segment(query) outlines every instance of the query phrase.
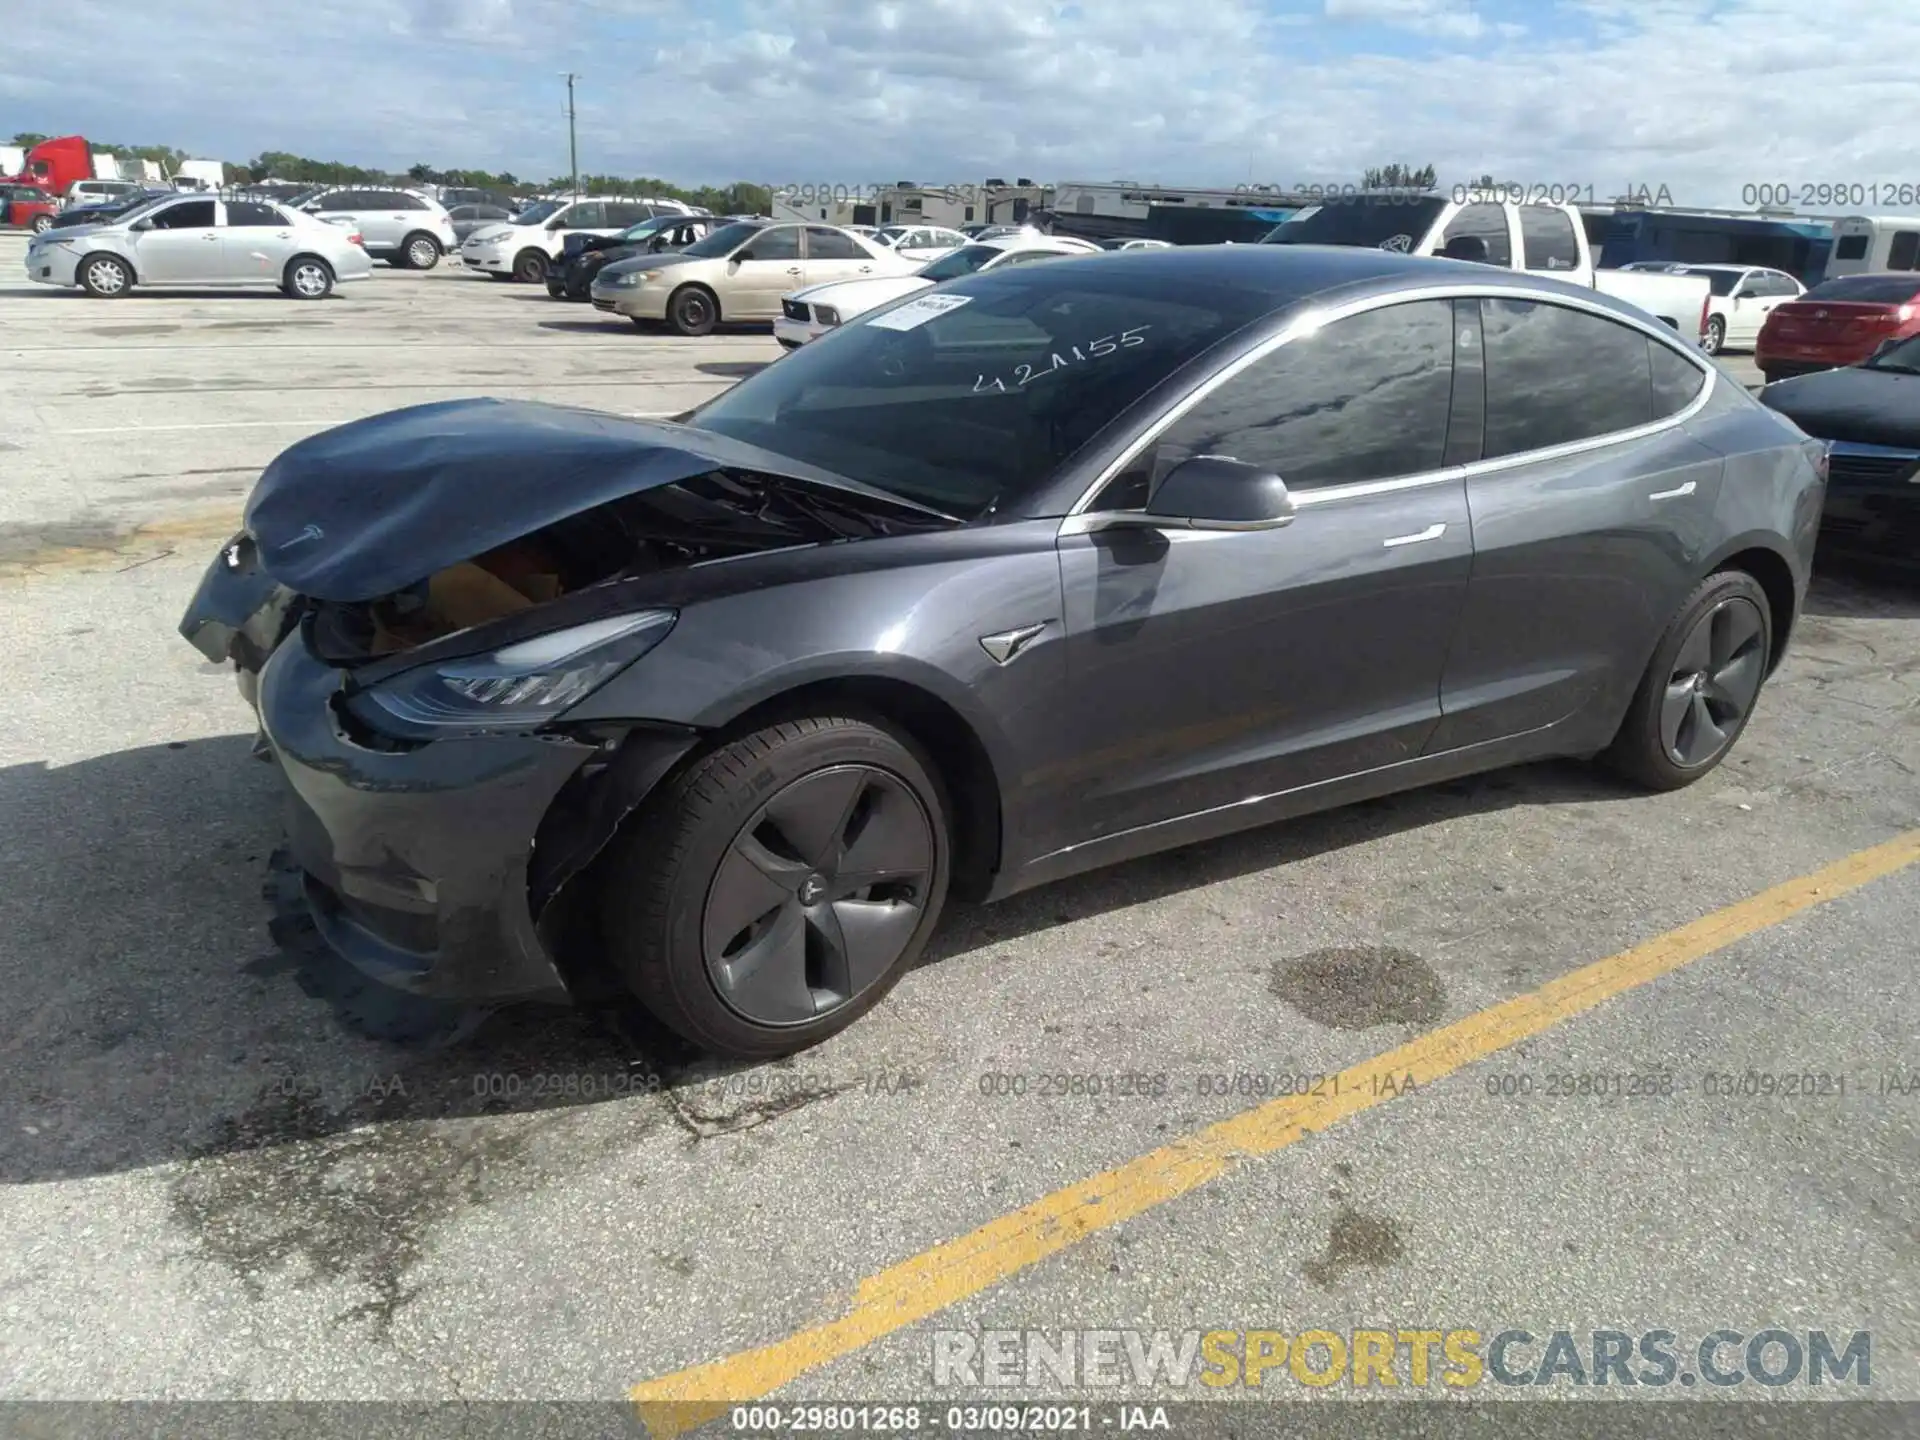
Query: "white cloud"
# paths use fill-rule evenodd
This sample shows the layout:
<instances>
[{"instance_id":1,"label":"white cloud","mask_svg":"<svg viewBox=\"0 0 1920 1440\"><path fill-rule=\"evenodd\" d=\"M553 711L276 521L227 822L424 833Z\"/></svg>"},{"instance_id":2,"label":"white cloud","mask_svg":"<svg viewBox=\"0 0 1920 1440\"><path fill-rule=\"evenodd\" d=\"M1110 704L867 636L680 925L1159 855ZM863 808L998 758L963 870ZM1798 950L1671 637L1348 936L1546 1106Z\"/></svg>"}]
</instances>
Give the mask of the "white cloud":
<instances>
[{"instance_id":1,"label":"white cloud","mask_svg":"<svg viewBox=\"0 0 1920 1440\"><path fill-rule=\"evenodd\" d=\"M1390 25L1420 34L1467 39L1480 35L1484 27L1481 17L1466 0L1325 0L1324 13L1328 19L1338 21L1367 21Z\"/></svg>"},{"instance_id":2,"label":"white cloud","mask_svg":"<svg viewBox=\"0 0 1920 1440\"><path fill-rule=\"evenodd\" d=\"M1743 184L1839 181L1920 183L1905 127L1920 10L1870 0L1569 0L1470 5L1451 0L1308 0L1217 0L1176 7L1159 0L702 0L336 0L320 8L291 0L169 0L163 24L137 0L71 0L58 30L19 29L0 53L0 89L16 127L159 141L234 159L268 148L403 168L417 160L552 176L567 165L561 70L578 69L582 168L694 181L833 182L1121 177L1192 185L1350 180L1382 161L1433 162L1447 183L1480 175L1613 190L1662 184L1685 203L1738 204ZM1335 19L1392 26L1401 37L1387 56L1356 53L1365 28ZM125 36L142 34L142 63L124 64Z\"/></svg>"}]
</instances>

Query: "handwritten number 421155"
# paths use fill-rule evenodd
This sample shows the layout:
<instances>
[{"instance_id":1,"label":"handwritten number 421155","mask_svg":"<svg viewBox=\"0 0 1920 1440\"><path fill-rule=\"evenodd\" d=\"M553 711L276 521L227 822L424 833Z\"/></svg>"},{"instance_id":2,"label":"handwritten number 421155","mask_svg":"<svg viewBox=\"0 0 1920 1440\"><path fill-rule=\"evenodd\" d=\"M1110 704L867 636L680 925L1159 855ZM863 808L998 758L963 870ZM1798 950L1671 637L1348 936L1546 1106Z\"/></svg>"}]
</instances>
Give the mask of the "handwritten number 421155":
<instances>
[{"instance_id":1,"label":"handwritten number 421155","mask_svg":"<svg viewBox=\"0 0 1920 1440\"><path fill-rule=\"evenodd\" d=\"M1144 333L1152 326L1143 325L1052 353L1046 362L1024 363L1014 366L1010 376L989 377L983 374L977 377L971 393L1006 393L1022 388L1031 382L1077 364L1112 355L1122 348L1130 348L1145 344Z\"/></svg>"}]
</instances>

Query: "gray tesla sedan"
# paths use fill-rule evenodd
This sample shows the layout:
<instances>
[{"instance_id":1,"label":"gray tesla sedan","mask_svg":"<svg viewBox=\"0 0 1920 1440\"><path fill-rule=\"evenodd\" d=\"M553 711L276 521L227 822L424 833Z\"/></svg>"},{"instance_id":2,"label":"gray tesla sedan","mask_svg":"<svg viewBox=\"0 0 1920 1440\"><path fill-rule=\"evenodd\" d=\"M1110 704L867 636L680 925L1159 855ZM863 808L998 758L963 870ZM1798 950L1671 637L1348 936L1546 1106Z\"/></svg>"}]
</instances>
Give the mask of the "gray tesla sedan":
<instances>
[{"instance_id":1,"label":"gray tesla sedan","mask_svg":"<svg viewBox=\"0 0 1920 1440\"><path fill-rule=\"evenodd\" d=\"M672 423L494 399L435 403L351 423L295 444L268 467L181 626L203 654L235 663L291 797L284 900L334 954L398 992L478 1009L614 986L708 1050L761 1057L816 1043L871 1008L915 961L950 896L990 900L1086 869L1384 793L1547 756L1600 757L1639 786L1678 788L1712 771L1738 739L1787 643L1807 585L1825 483L1825 448L1748 396L1664 325L1590 290L1468 264L1364 250L1243 246L1118 253L976 274L865 314Z\"/></svg>"}]
</instances>

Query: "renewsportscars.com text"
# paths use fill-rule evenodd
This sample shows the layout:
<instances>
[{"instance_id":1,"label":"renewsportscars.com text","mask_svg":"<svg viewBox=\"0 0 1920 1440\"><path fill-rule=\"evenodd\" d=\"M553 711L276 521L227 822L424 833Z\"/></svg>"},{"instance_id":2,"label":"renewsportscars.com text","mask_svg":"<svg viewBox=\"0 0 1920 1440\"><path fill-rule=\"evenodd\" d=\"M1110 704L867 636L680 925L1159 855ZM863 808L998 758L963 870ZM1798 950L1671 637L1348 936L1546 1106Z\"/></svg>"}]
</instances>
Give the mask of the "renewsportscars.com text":
<instances>
[{"instance_id":1,"label":"renewsportscars.com text","mask_svg":"<svg viewBox=\"0 0 1920 1440\"><path fill-rule=\"evenodd\" d=\"M1461 1327L1426 1329L1140 1331L1130 1329L937 1331L932 1336L932 1383L941 1389L1045 1389L1262 1388L1271 1385L1378 1387L1581 1386L1644 1387L1838 1385L1867 1388L1871 1383L1871 1333L1854 1331L1719 1328L1692 1339L1667 1329L1534 1332L1514 1327L1493 1332Z\"/></svg>"}]
</instances>

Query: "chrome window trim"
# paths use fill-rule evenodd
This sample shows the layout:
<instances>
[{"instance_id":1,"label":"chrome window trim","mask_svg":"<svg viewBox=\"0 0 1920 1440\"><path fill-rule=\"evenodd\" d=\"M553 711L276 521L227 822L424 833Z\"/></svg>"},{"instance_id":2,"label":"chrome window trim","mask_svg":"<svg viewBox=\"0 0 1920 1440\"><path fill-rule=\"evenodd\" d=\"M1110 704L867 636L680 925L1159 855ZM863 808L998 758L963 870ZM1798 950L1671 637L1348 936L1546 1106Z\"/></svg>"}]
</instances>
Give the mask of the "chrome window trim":
<instances>
[{"instance_id":1,"label":"chrome window trim","mask_svg":"<svg viewBox=\"0 0 1920 1440\"><path fill-rule=\"evenodd\" d=\"M1407 289L1309 309L1278 332L1205 379L1176 401L1090 483L1068 511L1060 535L1089 533L1085 524L1076 524L1103 488L1137 459L1144 450L1218 388L1291 341L1341 319L1398 304L1429 300L1480 299L1519 299L1562 306L1635 329L1695 366L1707 381L1689 404L1668 417L1626 430L1440 470L1299 491L1292 497L1299 508L1438 484L1573 455L1644 438L1684 424L1701 411L1716 391L1722 372L1703 355L1688 350L1657 320L1643 321L1596 302L1521 285L1468 285L1456 284Z\"/></svg>"}]
</instances>

